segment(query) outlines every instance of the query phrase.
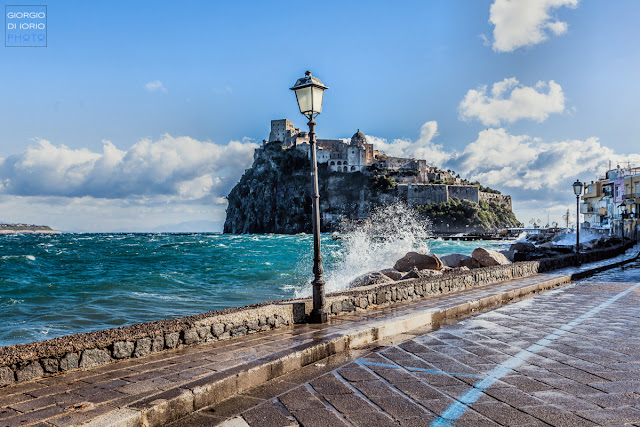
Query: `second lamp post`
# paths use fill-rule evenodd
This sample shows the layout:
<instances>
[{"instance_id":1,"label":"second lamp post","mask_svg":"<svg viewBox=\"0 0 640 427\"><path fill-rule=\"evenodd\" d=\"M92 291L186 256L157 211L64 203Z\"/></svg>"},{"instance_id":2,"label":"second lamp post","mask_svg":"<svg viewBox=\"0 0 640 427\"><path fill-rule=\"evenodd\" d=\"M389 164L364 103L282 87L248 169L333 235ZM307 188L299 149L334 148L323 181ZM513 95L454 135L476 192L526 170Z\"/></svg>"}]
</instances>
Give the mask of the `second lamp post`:
<instances>
[{"instance_id":1,"label":"second lamp post","mask_svg":"<svg viewBox=\"0 0 640 427\"><path fill-rule=\"evenodd\" d=\"M291 89L295 91L300 112L308 118L310 152L311 156L312 180L313 191L312 198L312 216L314 243L314 264L313 271L314 275L313 286L313 309L309 320L313 323L325 323L327 319L327 313L325 309L325 298L322 261L320 239L320 222L318 177L316 149L315 117L322 112L323 94L324 90L329 89L316 77L312 76L310 71L306 71L305 77L299 78Z\"/></svg>"},{"instance_id":2,"label":"second lamp post","mask_svg":"<svg viewBox=\"0 0 640 427\"><path fill-rule=\"evenodd\" d=\"M576 217L576 253L579 253L579 231L580 227L579 218L579 198L582 193L583 189L583 183L578 180L572 184L573 188L576 198L576 210L577 208Z\"/></svg>"}]
</instances>

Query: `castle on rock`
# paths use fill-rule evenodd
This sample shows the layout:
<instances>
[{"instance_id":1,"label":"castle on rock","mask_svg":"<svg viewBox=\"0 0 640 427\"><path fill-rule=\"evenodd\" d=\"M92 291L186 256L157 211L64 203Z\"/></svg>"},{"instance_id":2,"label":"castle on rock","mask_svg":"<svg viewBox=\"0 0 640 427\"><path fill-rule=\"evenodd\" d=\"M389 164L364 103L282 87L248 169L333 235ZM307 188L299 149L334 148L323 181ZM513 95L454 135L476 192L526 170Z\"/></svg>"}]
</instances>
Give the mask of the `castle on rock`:
<instances>
[{"instance_id":1,"label":"castle on rock","mask_svg":"<svg viewBox=\"0 0 640 427\"><path fill-rule=\"evenodd\" d=\"M350 173L357 172L365 172L367 166L374 165L382 169L401 171L417 171L417 182L427 182L435 180L455 179L447 173L428 166L425 160L418 160L414 158L404 158L388 156L374 149L373 144L367 143L365 135L359 130L348 140L317 139L317 163L327 163L330 171ZM286 147L295 147L308 153L310 149L308 132L304 132L297 128L287 119L271 120L271 130L268 142L280 142Z\"/></svg>"}]
</instances>

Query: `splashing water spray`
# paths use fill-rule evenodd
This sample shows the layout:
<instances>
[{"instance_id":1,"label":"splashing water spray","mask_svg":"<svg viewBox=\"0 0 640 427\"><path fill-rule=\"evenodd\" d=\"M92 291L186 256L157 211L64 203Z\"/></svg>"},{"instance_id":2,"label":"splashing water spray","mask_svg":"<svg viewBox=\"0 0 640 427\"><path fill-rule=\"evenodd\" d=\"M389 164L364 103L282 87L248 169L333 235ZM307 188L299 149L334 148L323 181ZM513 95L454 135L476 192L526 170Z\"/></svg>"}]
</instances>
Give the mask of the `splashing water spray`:
<instances>
[{"instance_id":1,"label":"splashing water spray","mask_svg":"<svg viewBox=\"0 0 640 427\"><path fill-rule=\"evenodd\" d=\"M342 245L337 254L339 261L325 271L326 293L347 289L348 284L357 277L363 274L388 268L392 268L396 261L410 251L420 251L429 254L429 247L428 238L430 234L431 224L429 220L421 217L416 211L402 202L394 203L376 208L371 212L369 221L362 224L353 225L341 231ZM311 294L311 284L306 284L296 292L296 297L304 297Z\"/></svg>"}]
</instances>

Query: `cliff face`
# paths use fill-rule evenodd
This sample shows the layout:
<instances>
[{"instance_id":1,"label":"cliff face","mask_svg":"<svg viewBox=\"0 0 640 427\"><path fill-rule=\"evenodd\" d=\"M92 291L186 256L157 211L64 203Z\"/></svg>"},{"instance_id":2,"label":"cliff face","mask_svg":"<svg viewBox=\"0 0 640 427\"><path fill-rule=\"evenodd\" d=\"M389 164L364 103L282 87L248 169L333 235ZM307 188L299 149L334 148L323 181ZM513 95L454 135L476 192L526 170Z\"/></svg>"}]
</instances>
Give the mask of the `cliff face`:
<instances>
[{"instance_id":1,"label":"cliff face","mask_svg":"<svg viewBox=\"0 0 640 427\"><path fill-rule=\"evenodd\" d=\"M229 203L224 228L224 233L265 233L276 232L286 234L291 234L308 231L311 227L311 201L309 187L309 162L301 152L284 152L280 146L275 144L267 144L264 149L256 151L253 167L247 170L227 197Z\"/></svg>"},{"instance_id":2,"label":"cliff face","mask_svg":"<svg viewBox=\"0 0 640 427\"><path fill-rule=\"evenodd\" d=\"M257 150L252 167L246 171L227 197L229 203L224 228L224 233L273 233L292 234L312 231L311 214L311 170L310 163L305 153L295 149L283 149L279 143L268 143L264 148ZM322 232L331 230L331 219L338 216L355 219L368 213L369 205L379 203L384 199L393 199L389 194L378 191L372 178L362 173L329 173L326 164L318 164L318 175L321 200L322 224Z\"/></svg>"},{"instance_id":3,"label":"cliff face","mask_svg":"<svg viewBox=\"0 0 640 427\"><path fill-rule=\"evenodd\" d=\"M293 234L312 231L311 216L311 171L310 162L305 153L294 148L285 149L279 142L269 143L256 151L252 167L246 171L227 197L228 204L224 233L272 233ZM342 219L355 220L368 217L370 211L373 207L390 203L398 199L404 199L396 180L402 177L386 175L374 169L371 173L330 173L326 164L318 164L318 176L320 192L321 231L331 231L337 228ZM465 202L464 209L450 203L455 219L455 227L467 232L484 231L488 228L516 226L518 222L509 207L496 204ZM432 208L443 204L429 204L430 209L417 209L426 217L437 216L437 221L432 221L436 231L454 231L450 228L440 229L441 220L447 222L447 214ZM464 210L462 219L457 218L460 210ZM491 216L491 221L486 220L487 215ZM492 215L499 210L499 215Z\"/></svg>"}]
</instances>

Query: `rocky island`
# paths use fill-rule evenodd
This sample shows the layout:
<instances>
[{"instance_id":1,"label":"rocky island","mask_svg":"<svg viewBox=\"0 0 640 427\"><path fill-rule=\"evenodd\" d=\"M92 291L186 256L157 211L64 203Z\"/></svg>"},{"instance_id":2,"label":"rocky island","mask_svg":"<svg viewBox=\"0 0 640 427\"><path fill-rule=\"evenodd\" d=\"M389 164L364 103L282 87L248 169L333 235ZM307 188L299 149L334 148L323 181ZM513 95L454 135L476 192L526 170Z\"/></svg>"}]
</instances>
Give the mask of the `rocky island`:
<instances>
[{"instance_id":1,"label":"rocky island","mask_svg":"<svg viewBox=\"0 0 640 427\"><path fill-rule=\"evenodd\" d=\"M0 224L0 234L22 234L29 233L52 234L58 234L61 232L51 229L49 226L24 224L19 223L17 224Z\"/></svg>"},{"instance_id":2,"label":"rocky island","mask_svg":"<svg viewBox=\"0 0 640 427\"><path fill-rule=\"evenodd\" d=\"M511 198L476 182L470 182L451 171L443 171L427 164L426 160L392 157L380 152L367 142L365 136L358 130L349 141L318 139L318 175L320 190L321 231L339 231L345 224L366 220L374 207L401 201L414 208L426 219L430 220L435 233L490 232L501 228L522 226L511 210ZM294 128L289 120L273 120L270 136L254 153L254 162L227 196L228 203L224 233L271 233L292 234L312 231L309 147L308 134Z\"/></svg>"}]
</instances>

